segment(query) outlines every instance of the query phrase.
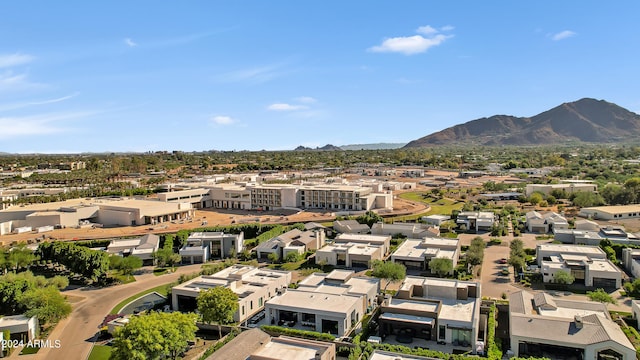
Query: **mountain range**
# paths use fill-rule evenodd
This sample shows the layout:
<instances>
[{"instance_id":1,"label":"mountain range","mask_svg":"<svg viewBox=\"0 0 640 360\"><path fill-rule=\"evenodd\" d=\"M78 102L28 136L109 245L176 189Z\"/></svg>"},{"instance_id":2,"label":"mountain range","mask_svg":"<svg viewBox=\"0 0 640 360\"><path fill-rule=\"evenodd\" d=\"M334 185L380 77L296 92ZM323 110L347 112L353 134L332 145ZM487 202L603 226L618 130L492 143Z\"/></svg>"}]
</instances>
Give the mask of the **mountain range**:
<instances>
[{"instance_id":1,"label":"mountain range","mask_svg":"<svg viewBox=\"0 0 640 360\"><path fill-rule=\"evenodd\" d=\"M440 145L485 145L489 146L510 145L563 144L569 142L604 143L637 141L640 137L640 115L607 101L588 98L584 98L577 101L563 104L531 117L518 117L507 115L496 115L486 118L481 118L457 125L423 137L408 143L405 148L425 147Z\"/></svg>"}]
</instances>

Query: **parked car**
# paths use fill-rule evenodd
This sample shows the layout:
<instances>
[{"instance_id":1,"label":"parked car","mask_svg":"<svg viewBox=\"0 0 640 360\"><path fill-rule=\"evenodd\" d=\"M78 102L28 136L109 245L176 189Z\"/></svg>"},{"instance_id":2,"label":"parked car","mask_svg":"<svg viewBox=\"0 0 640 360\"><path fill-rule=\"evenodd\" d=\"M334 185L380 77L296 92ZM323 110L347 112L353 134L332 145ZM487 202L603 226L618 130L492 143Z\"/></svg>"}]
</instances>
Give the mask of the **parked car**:
<instances>
[{"instance_id":1,"label":"parked car","mask_svg":"<svg viewBox=\"0 0 640 360\"><path fill-rule=\"evenodd\" d=\"M502 258L497 261L501 264L507 264L508 260L506 258Z\"/></svg>"},{"instance_id":2,"label":"parked car","mask_svg":"<svg viewBox=\"0 0 640 360\"><path fill-rule=\"evenodd\" d=\"M508 275L510 274L509 267L505 267L507 266L503 267L502 266L501 273L503 275Z\"/></svg>"}]
</instances>

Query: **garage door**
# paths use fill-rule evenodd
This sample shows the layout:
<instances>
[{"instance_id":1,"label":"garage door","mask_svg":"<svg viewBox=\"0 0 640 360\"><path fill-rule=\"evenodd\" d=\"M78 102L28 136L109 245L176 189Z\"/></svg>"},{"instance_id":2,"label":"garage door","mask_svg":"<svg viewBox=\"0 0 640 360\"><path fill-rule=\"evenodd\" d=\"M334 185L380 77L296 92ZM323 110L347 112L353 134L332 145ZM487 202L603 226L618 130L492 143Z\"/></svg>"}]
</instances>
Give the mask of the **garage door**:
<instances>
[{"instance_id":1,"label":"garage door","mask_svg":"<svg viewBox=\"0 0 640 360\"><path fill-rule=\"evenodd\" d=\"M598 288L616 288L616 279L600 278L595 278L594 276L593 281L593 287Z\"/></svg>"}]
</instances>

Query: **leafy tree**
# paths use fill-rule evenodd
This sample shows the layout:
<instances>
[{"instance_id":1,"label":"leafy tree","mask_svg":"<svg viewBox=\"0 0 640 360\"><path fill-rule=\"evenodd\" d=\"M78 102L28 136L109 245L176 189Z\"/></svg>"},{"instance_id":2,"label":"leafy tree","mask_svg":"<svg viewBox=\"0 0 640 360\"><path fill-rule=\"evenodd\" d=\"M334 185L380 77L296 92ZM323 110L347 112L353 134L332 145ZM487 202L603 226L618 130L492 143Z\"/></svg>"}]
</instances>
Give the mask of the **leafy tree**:
<instances>
[{"instance_id":1,"label":"leafy tree","mask_svg":"<svg viewBox=\"0 0 640 360\"><path fill-rule=\"evenodd\" d=\"M558 270L553 276L553 279L555 283L568 285L572 284L575 280L575 279L571 274L570 272L562 270Z\"/></svg>"},{"instance_id":2,"label":"leafy tree","mask_svg":"<svg viewBox=\"0 0 640 360\"><path fill-rule=\"evenodd\" d=\"M356 219L355 220L361 224L366 224L370 227L374 224L378 222L382 222L385 220L380 215L375 212L371 211L367 211L366 213L360 216L356 217Z\"/></svg>"},{"instance_id":3,"label":"leafy tree","mask_svg":"<svg viewBox=\"0 0 640 360\"><path fill-rule=\"evenodd\" d=\"M543 195L542 194L538 192L535 192L531 194L528 200L532 205L536 205L540 203L543 199Z\"/></svg>"},{"instance_id":4,"label":"leafy tree","mask_svg":"<svg viewBox=\"0 0 640 360\"><path fill-rule=\"evenodd\" d=\"M603 205L604 201L603 197L599 194L588 192L578 192L572 194L572 201L574 205L581 207L590 207Z\"/></svg>"},{"instance_id":5,"label":"leafy tree","mask_svg":"<svg viewBox=\"0 0 640 360\"><path fill-rule=\"evenodd\" d=\"M524 257L520 256L511 256L508 260L508 264L514 267L517 273L518 272L525 267L526 263L526 261Z\"/></svg>"},{"instance_id":6,"label":"leafy tree","mask_svg":"<svg viewBox=\"0 0 640 360\"><path fill-rule=\"evenodd\" d=\"M136 256L130 256L123 258L119 269L123 275L130 275L137 269L141 268L143 263L142 259Z\"/></svg>"},{"instance_id":7,"label":"leafy tree","mask_svg":"<svg viewBox=\"0 0 640 360\"><path fill-rule=\"evenodd\" d=\"M284 257L284 261L287 262L291 263L292 262L296 262L300 260L301 256L301 255L295 252L290 252Z\"/></svg>"},{"instance_id":8,"label":"leafy tree","mask_svg":"<svg viewBox=\"0 0 640 360\"><path fill-rule=\"evenodd\" d=\"M400 281L405 279L406 275L406 267L399 263L391 262L387 262L379 260L375 260L372 264L372 276L382 279L387 280L387 283L382 291L385 291L390 283Z\"/></svg>"},{"instance_id":9,"label":"leafy tree","mask_svg":"<svg viewBox=\"0 0 640 360\"><path fill-rule=\"evenodd\" d=\"M179 354L186 349L189 340L194 339L197 329L196 322L197 316L193 314L153 312L147 315L132 317L127 325L115 331L111 360L140 360L165 358L177 359Z\"/></svg>"},{"instance_id":10,"label":"leafy tree","mask_svg":"<svg viewBox=\"0 0 640 360\"><path fill-rule=\"evenodd\" d=\"M37 258L33 251L27 248L25 244L21 244L9 250L8 256L6 261L8 265L16 271L20 269L28 268Z\"/></svg>"},{"instance_id":11,"label":"leafy tree","mask_svg":"<svg viewBox=\"0 0 640 360\"><path fill-rule=\"evenodd\" d=\"M599 288L594 291L589 291L588 290L587 295L591 301L595 301L607 304L608 303L612 304L616 304L617 302L613 297L606 292L601 288Z\"/></svg>"},{"instance_id":12,"label":"leafy tree","mask_svg":"<svg viewBox=\"0 0 640 360\"><path fill-rule=\"evenodd\" d=\"M218 286L213 288L201 291L196 299L198 310L201 315L204 322L209 323L216 322L218 325L219 335L220 339L222 337L221 328L221 324L228 324L233 322L235 312L238 311L238 295L228 288L226 287Z\"/></svg>"},{"instance_id":13,"label":"leafy tree","mask_svg":"<svg viewBox=\"0 0 640 360\"><path fill-rule=\"evenodd\" d=\"M474 266L481 264L483 260L485 244L483 239L480 237L475 237L471 242L469 248L466 253L467 263Z\"/></svg>"},{"instance_id":14,"label":"leafy tree","mask_svg":"<svg viewBox=\"0 0 640 360\"><path fill-rule=\"evenodd\" d=\"M113 270L117 270L120 269L123 259L123 257L118 255L113 255L113 254L109 256L109 269Z\"/></svg>"},{"instance_id":15,"label":"leafy tree","mask_svg":"<svg viewBox=\"0 0 640 360\"><path fill-rule=\"evenodd\" d=\"M42 325L55 323L71 314L71 306L61 294L55 286L48 286L46 287L38 287L24 292L19 298L19 302L27 309L26 316L36 316Z\"/></svg>"},{"instance_id":16,"label":"leafy tree","mask_svg":"<svg viewBox=\"0 0 640 360\"><path fill-rule=\"evenodd\" d=\"M270 262L275 263L279 262L280 258L278 254L276 253L269 253L267 257Z\"/></svg>"},{"instance_id":17,"label":"leafy tree","mask_svg":"<svg viewBox=\"0 0 640 360\"><path fill-rule=\"evenodd\" d=\"M445 276L453 271L453 264L451 259L443 258L432 258L429 262L429 268L440 277L444 277Z\"/></svg>"}]
</instances>

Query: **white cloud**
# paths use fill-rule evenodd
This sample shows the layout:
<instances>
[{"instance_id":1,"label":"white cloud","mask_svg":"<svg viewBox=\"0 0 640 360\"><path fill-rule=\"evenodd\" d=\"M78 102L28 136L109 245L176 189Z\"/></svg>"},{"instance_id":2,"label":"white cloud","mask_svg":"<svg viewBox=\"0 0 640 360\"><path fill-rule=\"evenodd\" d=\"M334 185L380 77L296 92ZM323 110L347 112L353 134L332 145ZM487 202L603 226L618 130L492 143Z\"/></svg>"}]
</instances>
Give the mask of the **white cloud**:
<instances>
[{"instance_id":1,"label":"white cloud","mask_svg":"<svg viewBox=\"0 0 640 360\"><path fill-rule=\"evenodd\" d=\"M3 130L0 134L0 138L10 138L20 136L27 136L48 134L66 132L73 130L73 129L61 126L57 123L62 121L86 117L95 114L92 112L70 112L66 113L55 113L29 116L9 117L0 117L0 126Z\"/></svg>"},{"instance_id":2,"label":"white cloud","mask_svg":"<svg viewBox=\"0 0 640 360\"><path fill-rule=\"evenodd\" d=\"M269 110L276 111L288 111L303 110L308 108L307 106L303 105L296 105L284 103L275 103L270 105L266 108Z\"/></svg>"},{"instance_id":3,"label":"white cloud","mask_svg":"<svg viewBox=\"0 0 640 360\"><path fill-rule=\"evenodd\" d=\"M27 74L15 74L9 70L2 73L0 73L0 92L5 91L17 91L33 89L46 87L46 84L34 83L28 80Z\"/></svg>"},{"instance_id":4,"label":"white cloud","mask_svg":"<svg viewBox=\"0 0 640 360\"><path fill-rule=\"evenodd\" d=\"M441 27L440 31L446 32L451 31L455 29L455 27L450 25L448 25Z\"/></svg>"},{"instance_id":5,"label":"white cloud","mask_svg":"<svg viewBox=\"0 0 640 360\"><path fill-rule=\"evenodd\" d=\"M422 35L404 36L384 39L380 45L374 46L369 48L368 51L375 52L391 52L402 53L406 55L411 55L425 52L430 48L441 44L454 35L444 35L438 30L429 25L418 27L415 32ZM448 25L443 27L443 31L448 31L453 29L453 27Z\"/></svg>"},{"instance_id":6,"label":"white cloud","mask_svg":"<svg viewBox=\"0 0 640 360\"><path fill-rule=\"evenodd\" d=\"M395 52L402 53L406 55L411 55L425 52L430 48L441 44L452 36L448 35L439 34L430 38L426 38L420 35L416 35L408 37L398 37L386 39L380 45L372 47L369 50L373 52Z\"/></svg>"},{"instance_id":7,"label":"white cloud","mask_svg":"<svg viewBox=\"0 0 640 360\"><path fill-rule=\"evenodd\" d=\"M236 120L228 116L215 116L210 120L214 123L220 125L230 125L235 123L237 121Z\"/></svg>"},{"instance_id":8,"label":"white cloud","mask_svg":"<svg viewBox=\"0 0 640 360\"><path fill-rule=\"evenodd\" d=\"M230 72L222 74L217 77L217 80L224 82L239 82L260 83L264 83L274 79L282 75L282 71L280 69L283 65L277 64L250 68Z\"/></svg>"},{"instance_id":9,"label":"white cloud","mask_svg":"<svg viewBox=\"0 0 640 360\"><path fill-rule=\"evenodd\" d=\"M422 26L417 29L416 28L416 32L420 34L429 35L438 33L438 30L437 30L429 25L425 25L427 26Z\"/></svg>"},{"instance_id":10,"label":"white cloud","mask_svg":"<svg viewBox=\"0 0 640 360\"><path fill-rule=\"evenodd\" d=\"M128 47L135 47L139 45L130 38L126 38L125 37L124 42Z\"/></svg>"},{"instance_id":11,"label":"white cloud","mask_svg":"<svg viewBox=\"0 0 640 360\"><path fill-rule=\"evenodd\" d=\"M30 55L24 54L14 53L16 54L0 55L0 68L4 68L11 67L28 63L33 61L34 57Z\"/></svg>"},{"instance_id":12,"label":"white cloud","mask_svg":"<svg viewBox=\"0 0 640 360\"><path fill-rule=\"evenodd\" d=\"M0 111L5 111L19 109L32 106L52 104L65 101L73 98L79 95L79 91L70 95L65 96L53 99L27 102L10 104L0 105Z\"/></svg>"},{"instance_id":13,"label":"white cloud","mask_svg":"<svg viewBox=\"0 0 640 360\"><path fill-rule=\"evenodd\" d=\"M302 96L295 99L297 102L308 104L315 103L318 101L315 98L306 96Z\"/></svg>"},{"instance_id":14,"label":"white cloud","mask_svg":"<svg viewBox=\"0 0 640 360\"><path fill-rule=\"evenodd\" d=\"M569 30L565 30L565 31L560 32L552 35L552 40L557 41L572 37L578 34L574 32Z\"/></svg>"}]
</instances>

